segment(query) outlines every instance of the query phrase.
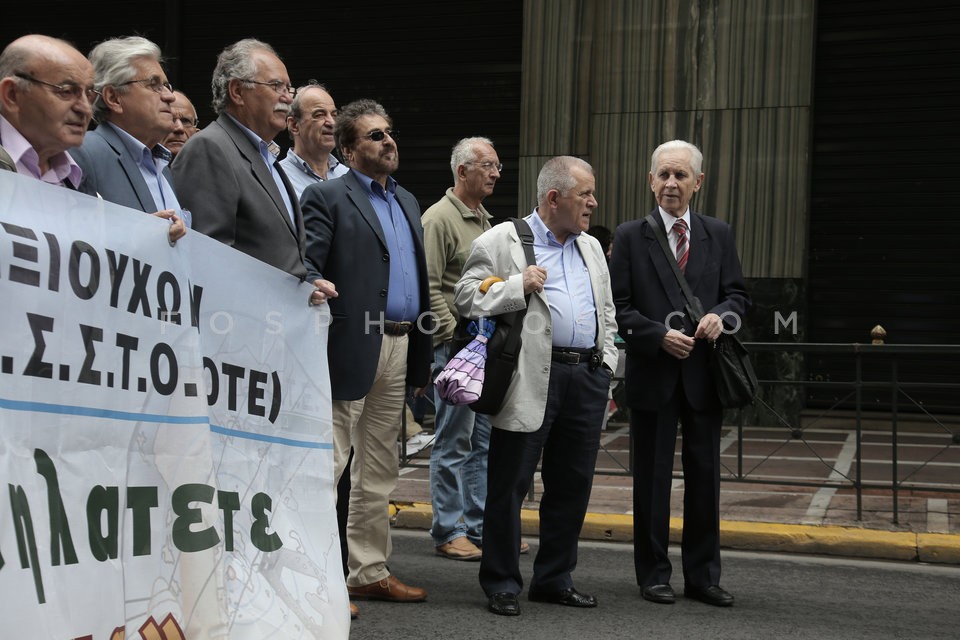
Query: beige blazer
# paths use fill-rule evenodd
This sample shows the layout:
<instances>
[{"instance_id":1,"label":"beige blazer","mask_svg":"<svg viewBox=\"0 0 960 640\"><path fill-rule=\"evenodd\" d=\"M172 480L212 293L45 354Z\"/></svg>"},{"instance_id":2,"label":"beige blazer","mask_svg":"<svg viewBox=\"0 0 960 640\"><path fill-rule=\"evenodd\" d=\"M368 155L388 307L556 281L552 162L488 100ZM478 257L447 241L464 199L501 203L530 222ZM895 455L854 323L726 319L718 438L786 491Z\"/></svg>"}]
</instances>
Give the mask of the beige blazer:
<instances>
[{"instance_id":1,"label":"beige blazer","mask_svg":"<svg viewBox=\"0 0 960 640\"><path fill-rule=\"evenodd\" d=\"M525 304L522 283L522 273L527 264L522 245L513 224L503 223L485 232L474 241L461 278L455 287L455 304L460 314L469 317L489 317L523 308ZM510 431L533 432L541 427L545 411L551 363L552 335L552 322L545 295L535 292L531 297L521 336L522 344L518 365L500 413L490 417L492 426ZM598 348L602 350L604 363L615 372L619 353L614 341L617 329L609 275L605 256L598 241L583 232L576 241L590 275L594 298L598 331ZM491 286L485 294L479 291L480 284L492 274L505 280Z\"/></svg>"}]
</instances>

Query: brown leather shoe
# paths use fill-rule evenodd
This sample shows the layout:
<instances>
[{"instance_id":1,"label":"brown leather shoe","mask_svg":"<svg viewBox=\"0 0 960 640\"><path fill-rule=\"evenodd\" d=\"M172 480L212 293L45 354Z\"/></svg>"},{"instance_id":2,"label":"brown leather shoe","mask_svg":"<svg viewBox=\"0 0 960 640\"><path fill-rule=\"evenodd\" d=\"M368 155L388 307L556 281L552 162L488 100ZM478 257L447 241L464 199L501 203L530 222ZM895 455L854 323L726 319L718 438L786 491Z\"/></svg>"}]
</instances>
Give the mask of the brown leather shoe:
<instances>
[{"instance_id":1,"label":"brown leather shoe","mask_svg":"<svg viewBox=\"0 0 960 640\"><path fill-rule=\"evenodd\" d=\"M351 601L349 604L351 620L355 620L359 617L360 611L358 607Z\"/></svg>"},{"instance_id":2,"label":"brown leather shoe","mask_svg":"<svg viewBox=\"0 0 960 640\"><path fill-rule=\"evenodd\" d=\"M406 585L390 574L384 579L370 584L357 587L348 587L349 597L361 600L378 600L394 602L424 602L427 597L427 592L423 589Z\"/></svg>"},{"instance_id":3,"label":"brown leather shoe","mask_svg":"<svg viewBox=\"0 0 960 640\"><path fill-rule=\"evenodd\" d=\"M482 555L481 549L475 545L466 538L461 536L454 539L435 548L436 554L450 559L464 561L477 561L481 559Z\"/></svg>"}]
</instances>

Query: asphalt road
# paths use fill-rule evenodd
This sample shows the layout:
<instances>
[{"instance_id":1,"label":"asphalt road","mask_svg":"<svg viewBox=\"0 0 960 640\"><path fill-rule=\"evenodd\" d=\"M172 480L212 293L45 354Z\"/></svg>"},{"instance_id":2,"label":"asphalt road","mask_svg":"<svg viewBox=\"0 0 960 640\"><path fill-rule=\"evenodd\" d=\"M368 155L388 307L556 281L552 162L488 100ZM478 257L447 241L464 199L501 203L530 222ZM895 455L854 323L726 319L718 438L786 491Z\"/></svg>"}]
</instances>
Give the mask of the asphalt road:
<instances>
[{"instance_id":1,"label":"asphalt road","mask_svg":"<svg viewBox=\"0 0 960 640\"><path fill-rule=\"evenodd\" d=\"M477 563L456 562L435 556L427 532L395 530L391 571L403 581L428 589L428 602L420 604L360 602L361 618L353 622L350 640L389 640L409 638L471 640L520 637L524 640L653 639L711 640L746 639L876 640L881 639L935 640L960 638L960 567L727 551L724 555L723 586L737 596L735 607L723 610L679 597L675 605L658 605L641 600L633 577L631 544L581 542L579 566L573 577L579 590L598 596L599 608L581 610L521 600L522 615L510 619L486 612L486 600L477 582ZM530 538L531 555L521 557L524 577L529 581L537 541ZM674 588L680 596L683 587L678 558L674 557Z\"/></svg>"}]
</instances>

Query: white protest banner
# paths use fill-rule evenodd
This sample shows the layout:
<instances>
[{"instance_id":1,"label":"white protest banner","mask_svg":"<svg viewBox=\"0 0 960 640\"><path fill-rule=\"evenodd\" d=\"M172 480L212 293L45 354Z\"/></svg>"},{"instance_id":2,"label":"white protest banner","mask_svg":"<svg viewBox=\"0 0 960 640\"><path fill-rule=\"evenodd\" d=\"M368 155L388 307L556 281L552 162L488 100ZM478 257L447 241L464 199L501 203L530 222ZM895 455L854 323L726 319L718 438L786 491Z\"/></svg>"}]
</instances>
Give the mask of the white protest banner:
<instances>
[{"instance_id":1,"label":"white protest banner","mask_svg":"<svg viewBox=\"0 0 960 640\"><path fill-rule=\"evenodd\" d=\"M348 601L342 575L335 511L330 393L326 360L327 308L307 306L311 286L193 231L171 248L166 239L167 221L0 170L0 478L0 613L4 638L191 640L211 638L237 640L347 638L349 631Z\"/></svg>"}]
</instances>

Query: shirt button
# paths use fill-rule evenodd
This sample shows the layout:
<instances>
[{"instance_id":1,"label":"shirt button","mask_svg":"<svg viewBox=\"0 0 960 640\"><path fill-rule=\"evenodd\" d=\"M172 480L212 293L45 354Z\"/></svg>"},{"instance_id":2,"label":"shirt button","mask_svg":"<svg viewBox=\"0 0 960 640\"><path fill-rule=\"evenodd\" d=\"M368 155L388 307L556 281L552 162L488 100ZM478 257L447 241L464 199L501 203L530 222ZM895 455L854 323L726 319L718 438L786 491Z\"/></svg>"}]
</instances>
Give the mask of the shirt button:
<instances>
[{"instance_id":1,"label":"shirt button","mask_svg":"<svg viewBox=\"0 0 960 640\"><path fill-rule=\"evenodd\" d=\"M548 366L544 366L543 368L543 372L545 373L549 373L550 369L550 367Z\"/></svg>"}]
</instances>

